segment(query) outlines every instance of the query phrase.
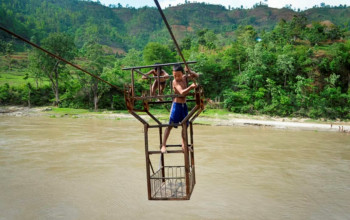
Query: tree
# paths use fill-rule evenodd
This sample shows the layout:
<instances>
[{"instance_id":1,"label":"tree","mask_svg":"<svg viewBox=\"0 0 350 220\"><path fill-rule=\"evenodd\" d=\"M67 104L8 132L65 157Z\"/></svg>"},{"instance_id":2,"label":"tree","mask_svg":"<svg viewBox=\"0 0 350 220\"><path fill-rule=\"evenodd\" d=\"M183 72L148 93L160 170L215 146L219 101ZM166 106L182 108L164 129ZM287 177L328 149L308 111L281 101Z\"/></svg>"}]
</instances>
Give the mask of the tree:
<instances>
[{"instance_id":1,"label":"tree","mask_svg":"<svg viewBox=\"0 0 350 220\"><path fill-rule=\"evenodd\" d=\"M30 109L31 105L31 94L33 89L30 83L27 83L24 87L22 98L23 101L27 101L27 104Z\"/></svg>"},{"instance_id":2,"label":"tree","mask_svg":"<svg viewBox=\"0 0 350 220\"><path fill-rule=\"evenodd\" d=\"M7 61L8 69L11 70L11 68L13 60L11 56L12 54L13 56L14 50L13 45L13 41L9 41L11 42L4 42L3 46L5 47L3 49L5 57Z\"/></svg>"},{"instance_id":3,"label":"tree","mask_svg":"<svg viewBox=\"0 0 350 220\"><path fill-rule=\"evenodd\" d=\"M58 106L60 102L59 93L59 83L61 78L65 77L64 71L66 63L56 59L40 51L35 51L33 56L35 56L31 60L31 65L38 74L42 74L46 76L50 81L52 90L55 95L54 105ZM58 56L69 61L73 59L75 55L75 47L74 43L73 38L65 34L61 33L54 33L45 38L42 42L42 46L49 51Z\"/></svg>"},{"instance_id":4,"label":"tree","mask_svg":"<svg viewBox=\"0 0 350 220\"><path fill-rule=\"evenodd\" d=\"M305 29L307 23L307 19L305 15L301 14L302 15L294 15L292 20L289 25L290 33L292 36L294 41L297 39L295 38L300 38L303 30Z\"/></svg>"},{"instance_id":5,"label":"tree","mask_svg":"<svg viewBox=\"0 0 350 220\"><path fill-rule=\"evenodd\" d=\"M241 43L245 46L252 46L255 42L257 36L258 36L256 31L253 26L249 25L245 26L239 26L238 30L237 31L238 36L237 37L237 41Z\"/></svg>"},{"instance_id":6,"label":"tree","mask_svg":"<svg viewBox=\"0 0 350 220\"><path fill-rule=\"evenodd\" d=\"M87 42L82 49L84 52L84 57L88 60L84 65L86 70L87 70L93 74L98 76L103 77L104 66L106 66L108 62L105 58L105 54L102 46L94 41ZM87 88L92 92L93 98L94 110L97 111L98 109L98 104L100 99L105 91L109 88L106 84L95 78L85 74L80 78L85 79L81 82L84 84L83 87Z\"/></svg>"},{"instance_id":7,"label":"tree","mask_svg":"<svg viewBox=\"0 0 350 220\"><path fill-rule=\"evenodd\" d=\"M189 50L190 49L192 45L191 46L192 40L192 38L188 36L186 37L183 39L182 38L181 45L181 49L185 50Z\"/></svg>"},{"instance_id":8,"label":"tree","mask_svg":"<svg viewBox=\"0 0 350 220\"><path fill-rule=\"evenodd\" d=\"M306 37L310 42L312 46L313 46L319 43L320 42L324 41L326 38L325 32L325 27L318 22L313 22L312 27L307 30L306 33Z\"/></svg>"},{"instance_id":9,"label":"tree","mask_svg":"<svg viewBox=\"0 0 350 220\"><path fill-rule=\"evenodd\" d=\"M171 62L175 60L175 58L171 51L165 46L159 43L151 42L147 44L143 51L143 56L144 60L147 64L162 63L167 63Z\"/></svg>"},{"instance_id":10,"label":"tree","mask_svg":"<svg viewBox=\"0 0 350 220\"><path fill-rule=\"evenodd\" d=\"M294 68L293 64L294 62L294 58L287 54L280 54L282 55L278 55L277 60L277 64L276 62L277 68L283 75L284 77L284 87L288 86L287 85L287 77L294 72Z\"/></svg>"}]
</instances>

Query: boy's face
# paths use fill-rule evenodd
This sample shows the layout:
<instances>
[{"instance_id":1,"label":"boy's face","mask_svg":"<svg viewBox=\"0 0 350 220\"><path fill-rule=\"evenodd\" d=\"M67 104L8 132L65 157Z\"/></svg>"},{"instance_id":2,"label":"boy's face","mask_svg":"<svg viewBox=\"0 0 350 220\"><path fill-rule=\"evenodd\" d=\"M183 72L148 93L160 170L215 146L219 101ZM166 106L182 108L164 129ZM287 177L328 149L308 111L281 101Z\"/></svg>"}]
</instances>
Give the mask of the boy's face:
<instances>
[{"instance_id":1,"label":"boy's face","mask_svg":"<svg viewBox=\"0 0 350 220\"><path fill-rule=\"evenodd\" d=\"M174 79L177 81L181 81L182 79L183 74L182 71L173 71Z\"/></svg>"}]
</instances>

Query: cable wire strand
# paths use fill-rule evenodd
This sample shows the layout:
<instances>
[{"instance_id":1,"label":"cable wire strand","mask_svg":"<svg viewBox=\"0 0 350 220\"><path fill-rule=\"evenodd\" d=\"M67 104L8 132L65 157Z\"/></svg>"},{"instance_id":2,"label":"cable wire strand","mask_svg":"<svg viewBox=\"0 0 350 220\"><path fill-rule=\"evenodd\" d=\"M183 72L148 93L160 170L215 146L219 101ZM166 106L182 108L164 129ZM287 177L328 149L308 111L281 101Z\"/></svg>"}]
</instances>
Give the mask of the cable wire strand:
<instances>
[{"instance_id":1,"label":"cable wire strand","mask_svg":"<svg viewBox=\"0 0 350 220\"><path fill-rule=\"evenodd\" d=\"M85 73L107 84L121 92L123 92L123 90L116 86L110 83L96 75L93 74L70 62L62 58L43 48L20 36L1 26L0 25L0 30L1 30L8 33L9 34L30 45L40 50L57 59L64 62Z\"/></svg>"}]
</instances>

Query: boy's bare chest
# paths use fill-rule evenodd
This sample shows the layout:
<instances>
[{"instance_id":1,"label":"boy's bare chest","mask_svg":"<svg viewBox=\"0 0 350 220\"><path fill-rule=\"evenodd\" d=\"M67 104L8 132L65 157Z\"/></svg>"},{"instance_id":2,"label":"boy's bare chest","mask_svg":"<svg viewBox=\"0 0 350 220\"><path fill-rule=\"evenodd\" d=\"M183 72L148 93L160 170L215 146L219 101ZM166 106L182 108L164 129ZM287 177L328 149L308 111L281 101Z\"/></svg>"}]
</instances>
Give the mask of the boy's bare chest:
<instances>
[{"instance_id":1,"label":"boy's bare chest","mask_svg":"<svg viewBox=\"0 0 350 220\"><path fill-rule=\"evenodd\" d=\"M179 86L183 89L186 89L187 88L186 83L186 81L184 80L182 81L175 81L173 86L175 86L173 87Z\"/></svg>"}]
</instances>

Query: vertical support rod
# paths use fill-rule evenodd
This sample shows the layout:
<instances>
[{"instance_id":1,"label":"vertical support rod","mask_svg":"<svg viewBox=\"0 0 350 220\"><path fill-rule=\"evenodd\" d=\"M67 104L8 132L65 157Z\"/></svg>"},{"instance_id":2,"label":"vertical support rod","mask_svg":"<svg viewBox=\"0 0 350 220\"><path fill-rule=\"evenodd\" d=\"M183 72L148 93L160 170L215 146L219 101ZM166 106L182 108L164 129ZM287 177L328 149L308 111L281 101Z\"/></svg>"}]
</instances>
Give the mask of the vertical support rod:
<instances>
[{"instance_id":1,"label":"vertical support rod","mask_svg":"<svg viewBox=\"0 0 350 220\"><path fill-rule=\"evenodd\" d=\"M184 141L185 145L184 154L185 167L186 187L186 197L188 200L191 194L190 189L190 185L189 172L190 174L189 161L188 141L187 128L187 122L184 122L182 125L182 130L184 137L185 140Z\"/></svg>"},{"instance_id":2,"label":"vertical support rod","mask_svg":"<svg viewBox=\"0 0 350 220\"><path fill-rule=\"evenodd\" d=\"M194 151L194 146L193 131L193 124L194 123L190 122L190 136L192 149L191 156L191 163L192 171L193 185L197 184L196 183L195 172L195 166Z\"/></svg>"},{"instance_id":3,"label":"vertical support rod","mask_svg":"<svg viewBox=\"0 0 350 220\"><path fill-rule=\"evenodd\" d=\"M135 90L134 75L134 70L133 68L131 72L132 84L132 96L134 99L135 95Z\"/></svg>"},{"instance_id":4,"label":"vertical support rod","mask_svg":"<svg viewBox=\"0 0 350 220\"><path fill-rule=\"evenodd\" d=\"M151 191L150 174L150 160L149 156L148 141L148 125L146 124L144 124L144 131L145 147L146 164L147 186L148 192L148 199L151 200Z\"/></svg>"},{"instance_id":5,"label":"vertical support rod","mask_svg":"<svg viewBox=\"0 0 350 220\"><path fill-rule=\"evenodd\" d=\"M160 155L161 155L160 157L161 163L162 169L161 167L162 173L162 177L165 177L165 173L164 162L164 154L161 153ZM160 150L162 146L162 128L160 125L159 130L160 146ZM165 179L163 179L163 182L165 182Z\"/></svg>"},{"instance_id":6,"label":"vertical support rod","mask_svg":"<svg viewBox=\"0 0 350 220\"><path fill-rule=\"evenodd\" d=\"M160 94L160 67L157 67L157 75L158 89L158 97Z\"/></svg>"},{"instance_id":7,"label":"vertical support rod","mask_svg":"<svg viewBox=\"0 0 350 220\"><path fill-rule=\"evenodd\" d=\"M152 96L152 79L149 79L150 89L149 96Z\"/></svg>"},{"instance_id":8,"label":"vertical support rod","mask_svg":"<svg viewBox=\"0 0 350 220\"><path fill-rule=\"evenodd\" d=\"M169 80L170 84L170 93L172 96L173 92L172 80Z\"/></svg>"}]
</instances>

